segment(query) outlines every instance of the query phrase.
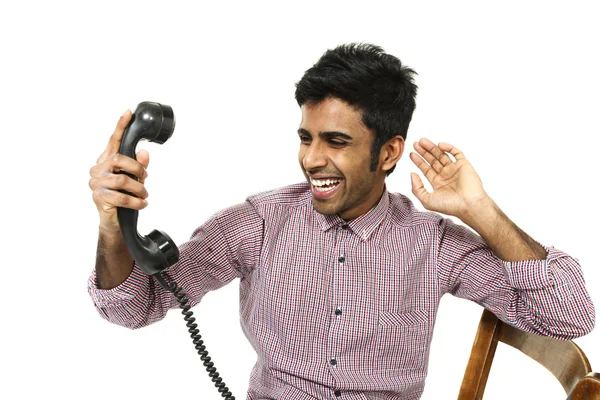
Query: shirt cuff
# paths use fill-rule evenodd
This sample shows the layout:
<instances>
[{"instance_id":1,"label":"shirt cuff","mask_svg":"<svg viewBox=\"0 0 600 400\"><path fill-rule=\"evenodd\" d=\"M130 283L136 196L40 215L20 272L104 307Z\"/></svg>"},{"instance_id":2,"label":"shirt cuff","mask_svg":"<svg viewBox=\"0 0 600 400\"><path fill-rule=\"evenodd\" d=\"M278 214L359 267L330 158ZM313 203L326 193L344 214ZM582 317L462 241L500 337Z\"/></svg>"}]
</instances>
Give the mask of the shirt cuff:
<instances>
[{"instance_id":1,"label":"shirt cuff","mask_svg":"<svg viewBox=\"0 0 600 400\"><path fill-rule=\"evenodd\" d=\"M111 289L102 289L98 288L96 273L93 271L88 281L88 291L92 299L97 306L102 307L117 305L131 300L135 298L144 286L148 285L149 276L142 272L135 263L132 271L128 278L122 283L116 287Z\"/></svg>"},{"instance_id":2,"label":"shirt cuff","mask_svg":"<svg viewBox=\"0 0 600 400\"><path fill-rule=\"evenodd\" d=\"M540 260L533 260L511 261L512 262L503 261L505 276L509 285L517 289L524 289L528 290L537 289L541 289L553 285L548 272L548 266L557 259L568 255L552 247L541 246L547 251L547 255L546 259Z\"/></svg>"}]
</instances>

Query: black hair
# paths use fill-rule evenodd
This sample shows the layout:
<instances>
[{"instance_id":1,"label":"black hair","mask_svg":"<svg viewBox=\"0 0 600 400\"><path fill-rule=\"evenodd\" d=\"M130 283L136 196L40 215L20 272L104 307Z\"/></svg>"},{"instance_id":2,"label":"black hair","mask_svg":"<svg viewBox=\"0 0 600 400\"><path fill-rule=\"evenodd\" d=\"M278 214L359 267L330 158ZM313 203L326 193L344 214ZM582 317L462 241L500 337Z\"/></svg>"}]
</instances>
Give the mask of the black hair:
<instances>
[{"instance_id":1,"label":"black hair","mask_svg":"<svg viewBox=\"0 0 600 400\"><path fill-rule=\"evenodd\" d=\"M417 87L414 82L415 71L402 64L398 58L387 53L379 46L363 43L349 43L326 51L312 68L307 70L296 86L295 98L299 105L318 103L329 97L339 98L362 111L362 123L376 134L371 151L371 172L377 168L379 153L384 143L398 134L405 139L416 103ZM395 166L388 171L388 175L394 170Z\"/></svg>"}]
</instances>

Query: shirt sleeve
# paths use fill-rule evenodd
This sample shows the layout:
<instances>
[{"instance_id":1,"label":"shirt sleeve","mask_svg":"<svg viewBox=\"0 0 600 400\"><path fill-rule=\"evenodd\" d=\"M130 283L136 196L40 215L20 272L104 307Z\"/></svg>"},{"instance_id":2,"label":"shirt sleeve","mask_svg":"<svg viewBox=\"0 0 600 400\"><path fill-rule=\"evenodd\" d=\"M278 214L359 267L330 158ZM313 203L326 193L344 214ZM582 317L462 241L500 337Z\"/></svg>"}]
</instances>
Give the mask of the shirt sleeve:
<instances>
[{"instance_id":1,"label":"shirt sleeve","mask_svg":"<svg viewBox=\"0 0 600 400\"><path fill-rule=\"evenodd\" d=\"M467 227L455 224L448 219L443 219L440 225L439 238L438 267L442 293L450 293L459 297L471 300L490 310L503 321L525 331L558 339L567 340L587 334L593 329L595 321L595 308L586 289L582 270L578 261L560 250L542 245L548 253L545 260L528 260L509 262L503 261L495 255L482 238Z\"/></svg>"},{"instance_id":2,"label":"shirt sleeve","mask_svg":"<svg viewBox=\"0 0 600 400\"><path fill-rule=\"evenodd\" d=\"M253 271L258 262L263 236L263 221L252 206L248 202L220 211L193 232L189 241L179 246L180 254L179 261L165 272L168 281L175 281L189 297L191 306L196 305L207 292L221 288L234 279L242 277ZM98 289L95 272L88 279L88 291L100 315L110 322L133 329L143 327L163 319L169 309L179 306L176 299L151 276L144 274L135 263L132 272L122 284L112 289L106 290Z\"/></svg>"}]
</instances>

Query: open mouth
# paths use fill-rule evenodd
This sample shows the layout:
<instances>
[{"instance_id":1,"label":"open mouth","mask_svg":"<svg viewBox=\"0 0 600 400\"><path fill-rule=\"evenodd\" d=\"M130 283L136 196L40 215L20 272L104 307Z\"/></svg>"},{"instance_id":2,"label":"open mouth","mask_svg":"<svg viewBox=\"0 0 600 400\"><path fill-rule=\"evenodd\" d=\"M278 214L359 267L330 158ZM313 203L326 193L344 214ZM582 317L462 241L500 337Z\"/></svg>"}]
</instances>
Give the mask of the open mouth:
<instances>
[{"instance_id":1,"label":"open mouth","mask_svg":"<svg viewBox=\"0 0 600 400\"><path fill-rule=\"evenodd\" d=\"M343 180L339 178L319 179L310 178L310 182L312 186L314 195L321 198L325 197L329 197L339 186L342 181Z\"/></svg>"}]
</instances>

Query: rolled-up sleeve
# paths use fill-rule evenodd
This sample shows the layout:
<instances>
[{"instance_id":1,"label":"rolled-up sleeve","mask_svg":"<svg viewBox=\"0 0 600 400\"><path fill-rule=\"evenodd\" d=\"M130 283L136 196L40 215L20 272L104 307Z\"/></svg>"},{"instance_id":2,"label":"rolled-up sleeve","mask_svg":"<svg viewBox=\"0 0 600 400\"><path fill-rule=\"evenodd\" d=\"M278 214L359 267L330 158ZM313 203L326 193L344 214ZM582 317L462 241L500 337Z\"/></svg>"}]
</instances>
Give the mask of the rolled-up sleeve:
<instances>
[{"instance_id":1,"label":"rolled-up sleeve","mask_svg":"<svg viewBox=\"0 0 600 400\"><path fill-rule=\"evenodd\" d=\"M525 331L558 339L567 340L585 335L593 329L595 322L595 311L593 303L586 288L582 269L578 261L569 255L553 247L542 246L547 250L547 258L540 260L504 261L497 257L485 243L482 238L468 228L445 219L440 223L438 263L443 294L447 292L459 297L471 300L490 310L505 322Z\"/></svg>"},{"instance_id":2,"label":"rolled-up sleeve","mask_svg":"<svg viewBox=\"0 0 600 400\"><path fill-rule=\"evenodd\" d=\"M194 231L189 241L179 246L180 256L178 263L165 272L168 280L176 282L189 297L191 306L196 305L206 293L221 288L234 279L241 277L253 270L259 258L263 232L263 221L250 204L246 202L219 212ZM144 274L135 263L132 273L122 284L112 289L106 290L98 289L95 272L88 279L88 291L93 302L100 315L110 322L133 329L142 327L163 319L168 310L179 305L172 294L163 289L154 278Z\"/></svg>"}]
</instances>

